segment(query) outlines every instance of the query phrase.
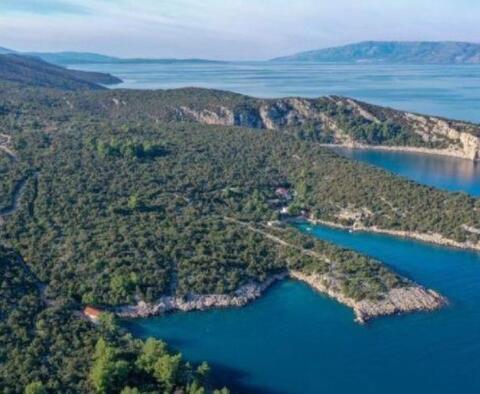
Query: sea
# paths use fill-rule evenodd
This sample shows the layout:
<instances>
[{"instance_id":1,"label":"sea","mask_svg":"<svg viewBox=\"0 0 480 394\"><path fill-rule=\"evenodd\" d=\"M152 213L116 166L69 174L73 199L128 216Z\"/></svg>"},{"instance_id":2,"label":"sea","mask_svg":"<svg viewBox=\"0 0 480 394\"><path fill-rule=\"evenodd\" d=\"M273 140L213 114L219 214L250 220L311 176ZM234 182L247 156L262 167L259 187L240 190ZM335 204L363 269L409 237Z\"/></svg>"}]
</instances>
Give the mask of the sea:
<instances>
[{"instance_id":1,"label":"sea","mask_svg":"<svg viewBox=\"0 0 480 394\"><path fill-rule=\"evenodd\" d=\"M480 393L480 253L461 250L383 235L348 231L297 223L298 231L353 249L378 259L401 274L438 291L450 300L449 306L439 311L381 318L365 325L356 324L350 309L296 281L286 280L276 284L259 299L245 307L172 314L166 316L125 321L123 325L138 337L153 336L164 340L191 361L206 361L212 366L214 382L219 386L226 384L238 393L398 394L459 394ZM133 64L71 65L85 70L109 72L125 80L115 88L138 89L167 89L190 86L220 89L261 97L340 95L398 109L480 123L480 66L357 65L250 62L206 63L187 62L164 64ZM338 153L424 184L457 193L480 196L480 168L471 161L432 155L400 152L341 149Z\"/></svg>"}]
</instances>

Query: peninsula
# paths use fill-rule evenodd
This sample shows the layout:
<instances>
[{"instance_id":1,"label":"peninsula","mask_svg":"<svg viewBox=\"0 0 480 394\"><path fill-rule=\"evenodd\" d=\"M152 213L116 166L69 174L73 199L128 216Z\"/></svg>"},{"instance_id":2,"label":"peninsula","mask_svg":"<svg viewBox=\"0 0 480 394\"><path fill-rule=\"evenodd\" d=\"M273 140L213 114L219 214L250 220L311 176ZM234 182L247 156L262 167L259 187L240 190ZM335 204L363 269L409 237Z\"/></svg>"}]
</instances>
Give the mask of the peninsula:
<instances>
[{"instance_id":1,"label":"peninsula","mask_svg":"<svg viewBox=\"0 0 480 394\"><path fill-rule=\"evenodd\" d=\"M300 233L284 222L283 218L301 216L334 224L436 235L474 249L479 243L480 215L478 198L432 189L340 156L321 145L345 140L397 146L464 149L463 142L443 133L443 125L466 137L477 138L478 125L407 114L338 97L309 100L298 98L267 100L218 91L192 88L162 91L108 90L92 82L87 83L70 74L62 74L57 84L43 68L16 80L7 72L0 86L0 204L0 262L5 285L1 287L2 343L2 385L22 392L27 385L45 384L64 392L100 391L106 385L116 392L138 384L145 392L202 386L212 393L205 366L193 367L159 342L134 340L115 325L112 311L120 316L143 316L170 311L243 305L259 296L272 282L289 276L350 307L358 322L396 313L436 310L448 302L443 296L398 273L377 260ZM415 130L425 120L421 135Z\"/></svg>"}]
</instances>

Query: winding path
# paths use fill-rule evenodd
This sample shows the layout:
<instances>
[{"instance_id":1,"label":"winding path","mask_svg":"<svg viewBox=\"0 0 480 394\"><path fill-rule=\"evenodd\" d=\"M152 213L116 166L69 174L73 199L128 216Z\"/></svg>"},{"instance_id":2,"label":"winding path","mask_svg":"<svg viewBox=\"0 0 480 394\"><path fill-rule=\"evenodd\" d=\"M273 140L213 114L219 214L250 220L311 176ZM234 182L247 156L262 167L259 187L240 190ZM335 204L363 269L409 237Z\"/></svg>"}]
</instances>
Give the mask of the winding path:
<instances>
[{"instance_id":1,"label":"winding path","mask_svg":"<svg viewBox=\"0 0 480 394\"><path fill-rule=\"evenodd\" d=\"M287 242L284 240L276 236L265 231L259 229L255 227L248 223L229 217L225 216L224 220L238 224L245 227L251 231L258 233L280 245L292 248L312 257L322 260L330 264L331 261L321 254L301 247Z\"/></svg>"},{"instance_id":2,"label":"winding path","mask_svg":"<svg viewBox=\"0 0 480 394\"><path fill-rule=\"evenodd\" d=\"M2 219L13 214L17 211L21 199L25 191L26 186L29 179L28 175L18 182L14 189L13 195L14 194L12 203L7 207L0 209L0 219ZM36 172L32 177L35 178L39 175Z\"/></svg>"}]
</instances>

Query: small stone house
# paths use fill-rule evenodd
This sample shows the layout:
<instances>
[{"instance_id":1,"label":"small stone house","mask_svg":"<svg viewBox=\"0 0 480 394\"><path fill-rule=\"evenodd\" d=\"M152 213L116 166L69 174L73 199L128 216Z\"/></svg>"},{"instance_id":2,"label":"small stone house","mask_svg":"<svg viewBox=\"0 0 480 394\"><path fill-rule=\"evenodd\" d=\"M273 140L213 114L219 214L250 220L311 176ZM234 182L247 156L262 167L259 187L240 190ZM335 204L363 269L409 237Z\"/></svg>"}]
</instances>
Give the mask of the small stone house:
<instances>
[{"instance_id":1,"label":"small stone house","mask_svg":"<svg viewBox=\"0 0 480 394\"><path fill-rule=\"evenodd\" d=\"M102 311L93 307L88 306L84 308L83 314L84 316L93 322L97 322L102 312Z\"/></svg>"}]
</instances>

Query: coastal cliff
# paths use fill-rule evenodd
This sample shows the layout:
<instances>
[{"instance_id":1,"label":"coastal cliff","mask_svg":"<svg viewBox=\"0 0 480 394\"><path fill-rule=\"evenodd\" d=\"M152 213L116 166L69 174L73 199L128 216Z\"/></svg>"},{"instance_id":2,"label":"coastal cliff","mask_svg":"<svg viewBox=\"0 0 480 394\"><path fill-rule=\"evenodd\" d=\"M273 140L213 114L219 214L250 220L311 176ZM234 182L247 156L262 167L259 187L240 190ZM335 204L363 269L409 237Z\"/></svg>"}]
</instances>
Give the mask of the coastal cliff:
<instances>
[{"instance_id":1,"label":"coastal cliff","mask_svg":"<svg viewBox=\"0 0 480 394\"><path fill-rule=\"evenodd\" d=\"M252 129L273 130L296 136L301 139L314 143L340 145L348 147L371 147L394 150L405 150L453 156L473 160L480 160L480 125L391 109L340 96L329 96L312 99L296 97L262 99L229 92L196 88L182 88L169 90L147 91L136 91L116 90L64 93L49 92L50 110L49 128L61 121L65 115L82 115L106 118L122 122L135 121L140 112L145 121L156 123L169 122L190 122L208 125L234 126ZM6 108L22 106L30 97L15 97L16 101L4 106Z\"/></svg>"},{"instance_id":2,"label":"coastal cliff","mask_svg":"<svg viewBox=\"0 0 480 394\"><path fill-rule=\"evenodd\" d=\"M221 105L211 107L207 109L196 109L185 106L179 107L179 117L210 125L234 126L275 130L292 130L302 133L315 131L317 140L326 144L363 148L372 147L393 150L403 150L438 154L474 160L480 160L480 127L466 122L454 121L432 116L422 115L385 108L342 97L333 96L316 99L289 98L266 100L254 100L247 105L232 107Z\"/></svg>"}]
</instances>

